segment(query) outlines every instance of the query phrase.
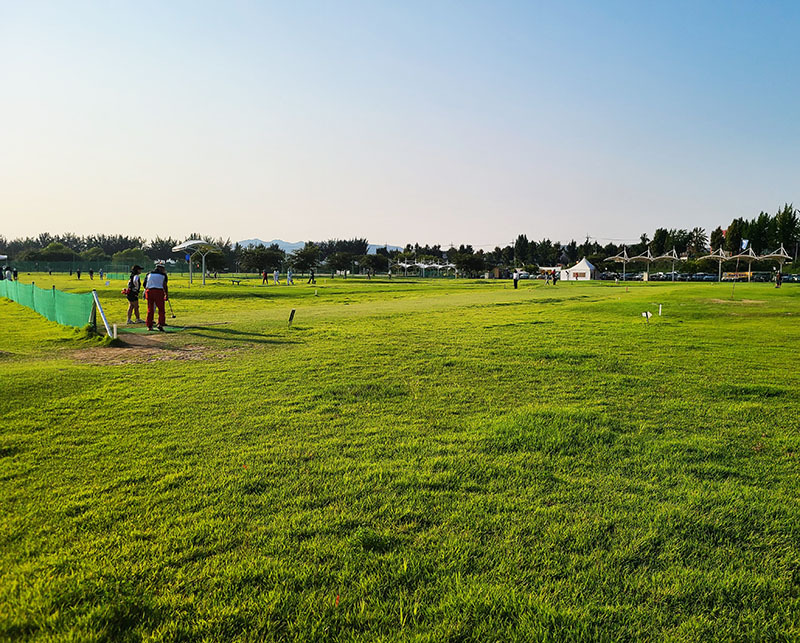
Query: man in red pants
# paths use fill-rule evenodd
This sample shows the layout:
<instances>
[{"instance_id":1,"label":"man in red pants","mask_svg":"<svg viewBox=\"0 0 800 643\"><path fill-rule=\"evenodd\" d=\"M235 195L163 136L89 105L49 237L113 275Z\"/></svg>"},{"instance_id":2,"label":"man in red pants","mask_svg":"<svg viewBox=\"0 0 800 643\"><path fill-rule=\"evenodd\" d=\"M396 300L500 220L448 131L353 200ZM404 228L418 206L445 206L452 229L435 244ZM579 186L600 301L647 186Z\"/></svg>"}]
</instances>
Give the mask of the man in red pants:
<instances>
[{"instance_id":1,"label":"man in red pants","mask_svg":"<svg viewBox=\"0 0 800 643\"><path fill-rule=\"evenodd\" d=\"M154 312L156 307L158 307L158 323L157 327L159 331L164 332L165 318L165 301L168 300L168 291L166 270L163 264L158 264L153 271L148 274L145 281L145 297L147 301L147 310L146 323L148 330L153 330Z\"/></svg>"}]
</instances>

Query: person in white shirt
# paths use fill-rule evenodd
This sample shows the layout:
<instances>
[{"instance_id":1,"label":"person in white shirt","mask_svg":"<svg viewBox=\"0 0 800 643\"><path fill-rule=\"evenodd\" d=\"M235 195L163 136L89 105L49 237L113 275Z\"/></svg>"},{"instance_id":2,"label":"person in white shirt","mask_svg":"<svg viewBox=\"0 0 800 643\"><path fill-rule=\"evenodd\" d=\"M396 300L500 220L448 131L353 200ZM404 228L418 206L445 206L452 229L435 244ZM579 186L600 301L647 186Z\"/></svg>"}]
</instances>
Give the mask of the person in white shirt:
<instances>
[{"instance_id":1,"label":"person in white shirt","mask_svg":"<svg viewBox=\"0 0 800 643\"><path fill-rule=\"evenodd\" d=\"M287 285L293 285L293 272L291 268L289 268L287 272Z\"/></svg>"},{"instance_id":2,"label":"person in white shirt","mask_svg":"<svg viewBox=\"0 0 800 643\"><path fill-rule=\"evenodd\" d=\"M279 285L279 271L276 269L275 268L273 275L274 279L274 283L275 285Z\"/></svg>"},{"instance_id":3,"label":"person in white shirt","mask_svg":"<svg viewBox=\"0 0 800 643\"><path fill-rule=\"evenodd\" d=\"M153 330L153 325L155 308L158 307L158 322L157 326L158 330L163 332L166 318L165 311L165 303L168 299L168 291L166 270L164 264L159 264L147 276L145 282L145 297L147 301L148 307L146 319L146 323L148 330Z\"/></svg>"}]
</instances>

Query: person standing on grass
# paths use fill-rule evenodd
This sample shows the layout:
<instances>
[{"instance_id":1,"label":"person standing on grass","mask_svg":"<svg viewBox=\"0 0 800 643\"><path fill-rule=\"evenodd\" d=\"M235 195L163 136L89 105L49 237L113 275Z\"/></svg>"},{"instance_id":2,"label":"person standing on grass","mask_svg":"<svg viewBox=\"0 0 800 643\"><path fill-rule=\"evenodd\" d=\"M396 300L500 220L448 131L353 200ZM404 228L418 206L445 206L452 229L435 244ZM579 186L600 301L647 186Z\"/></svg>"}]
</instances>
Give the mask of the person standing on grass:
<instances>
[{"instance_id":1,"label":"person standing on grass","mask_svg":"<svg viewBox=\"0 0 800 643\"><path fill-rule=\"evenodd\" d=\"M158 307L158 322L157 327L159 331L164 332L165 318L165 303L168 299L168 290L166 270L164 264L158 264L156 268L147 275L145 282L145 297L147 301L147 310L146 323L148 330L153 330L153 325L155 308Z\"/></svg>"},{"instance_id":2,"label":"person standing on grass","mask_svg":"<svg viewBox=\"0 0 800 643\"><path fill-rule=\"evenodd\" d=\"M778 270L776 274L776 288L780 288L782 284L782 274L781 270Z\"/></svg>"},{"instance_id":3,"label":"person standing on grass","mask_svg":"<svg viewBox=\"0 0 800 643\"><path fill-rule=\"evenodd\" d=\"M142 267L138 265L133 265L127 287L126 297L129 303L127 314L127 324L138 323L144 323L140 316L139 307L139 296L141 288L141 280L140 275ZM132 314L135 314L136 319L134 323L132 320Z\"/></svg>"},{"instance_id":4,"label":"person standing on grass","mask_svg":"<svg viewBox=\"0 0 800 643\"><path fill-rule=\"evenodd\" d=\"M262 271L262 285L266 284L267 283L268 275L266 268Z\"/></svg>"},{"instance_id":5,"label":"person standing on grass","mask_svg":"<svg viewBox=\"0 0 800 643\"><path fill-rule=\"evenodd\" d=\"M310 275L307 283L314 284L316 283L315 278L315 272L313 267L311 268L310 269Z\"/></svg>"},{"instance_id":6,"label":"person standing on grass","mask_svg":"<svg viewBox=\"0 0 800 643\"><path fill-rule=\"evenodd\" d=\"M279 273L278 269L275 269L273 273L274 283L275 285L279 285Z\"/></svg>"},{"instance_id":7,"label":"person standing on grass","mask_svg":"<svg viewBox=\"0 0 800 643\"><path fill-rule=\"evenodd\" d=\"M287 272L287 285L293 285L293 272L291 268L289 268Z\"/></svg>"},{"instance_id":8,"label":"person standing on grass","mask_svg":"<svg viewBox=\"0 0 800 643\"><path fill-rule=\"evenodd\" d=\"M94 272L94 270L93 269L89 269L89 272L90 280L93 280Z\"/></svg>"},{"instance_id":9,"label":"person standing on grass","mask_svg":"<svg viewBox=\"0 0 800 643\"><path fill-rule=\"evenodd\" d=\"M518 287L519 276L519 272L515 271L513 274L513 283L514 289L517 289Z\"/></svg>"},{"instance_id":10,"label":"person standing on grass","mask_svg":"<svg viewBox=\"0 0 800 643\"><path fill-rule=\"evenodd\" d=\"M79 269L76 270L77 279L80 280L81 274L81 270Z\"/></svg>"}]
</instances>

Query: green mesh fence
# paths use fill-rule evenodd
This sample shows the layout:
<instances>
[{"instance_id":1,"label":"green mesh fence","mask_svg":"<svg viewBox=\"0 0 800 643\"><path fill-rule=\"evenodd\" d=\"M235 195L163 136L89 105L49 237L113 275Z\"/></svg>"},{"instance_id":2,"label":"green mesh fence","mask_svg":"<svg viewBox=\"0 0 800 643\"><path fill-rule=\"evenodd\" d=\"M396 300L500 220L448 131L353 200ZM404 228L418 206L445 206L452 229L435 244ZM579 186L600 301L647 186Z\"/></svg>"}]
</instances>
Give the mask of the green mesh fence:
<instances>
[{"instance_id":1,"label":"green mesh fence","mask_svg":"<svg viewBox=\"0 0 800 643\"><path fill-rule=\"evenodd\" d=\"M49 320L68 326L83 327L94 320L94 300L91 293L79 294L63 292L55 289L44 290L32 284L27 284L3 279L0 283L0 297L5 297L35 311Z\"/></svg>"}]
</instances>

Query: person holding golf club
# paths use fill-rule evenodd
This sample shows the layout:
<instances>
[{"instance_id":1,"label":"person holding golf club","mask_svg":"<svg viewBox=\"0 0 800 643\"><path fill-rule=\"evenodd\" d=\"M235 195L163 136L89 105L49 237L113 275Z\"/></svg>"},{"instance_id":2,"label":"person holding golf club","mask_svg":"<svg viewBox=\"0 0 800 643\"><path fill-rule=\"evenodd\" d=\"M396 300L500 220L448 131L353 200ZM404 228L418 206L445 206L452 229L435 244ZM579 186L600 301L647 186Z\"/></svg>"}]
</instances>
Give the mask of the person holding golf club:
<instances>
[{"instance_id":1,"label":"person holding golf club","mask_svg":"<svg viewBox=\"0 0 800 643\"><path fill-rule=\"evenodd\" d=\"M153 330L153 325L155 308L158 307L158 320L157 329L164 333L165 317L165 302L169 300L168 293L168 281L165 266L162 264L158 264L153 271L148 274L145 280L145 297L147 301L147 310L146 323L148 330Z\"/></svg>"}]
</instances>

